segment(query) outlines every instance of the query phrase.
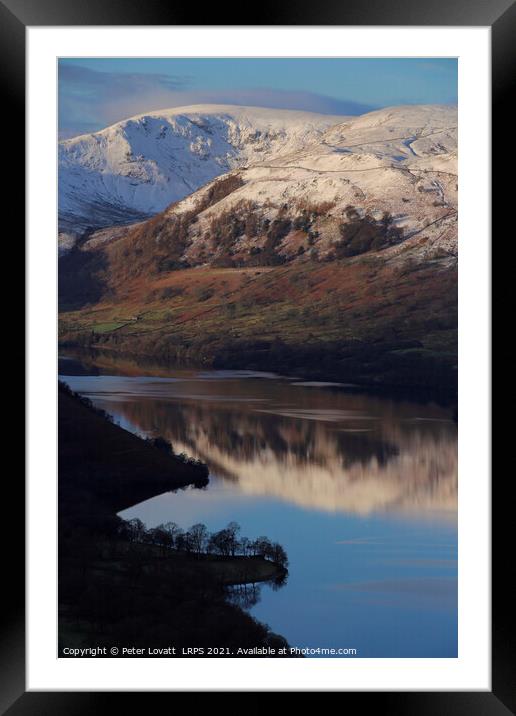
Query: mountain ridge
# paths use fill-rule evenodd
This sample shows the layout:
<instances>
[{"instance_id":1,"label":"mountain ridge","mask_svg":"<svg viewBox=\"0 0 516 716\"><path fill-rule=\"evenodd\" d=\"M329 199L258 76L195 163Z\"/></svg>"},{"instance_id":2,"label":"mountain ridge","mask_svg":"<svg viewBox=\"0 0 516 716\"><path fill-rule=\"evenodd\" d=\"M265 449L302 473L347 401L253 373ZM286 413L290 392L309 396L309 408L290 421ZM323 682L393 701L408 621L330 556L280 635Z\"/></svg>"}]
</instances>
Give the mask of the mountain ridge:
<instances>
[{"instance_id":1,"label":"mountain ridge","mask_svg":"<svg viewBox=\"0 0 516 716\"><path fill-rule=\"evenodd\" d=\"M226 367L273 369L313 377L347 381L362 385L413 385L454 392L456 383L457 267L457 137L456 110L447 107L413 106L383 110L332 125L299 147L282 145L281 151L226 171L143 222L94 230L60 259L61 341L159 358Z\"/></svg>"},{"instance_id":2,"label":"mountain ridge","mask_svg":"<svg viewBox=\"0 0 516 716\"><path fill-rule=\"evenodd\" d=\"M226 172L239 167L252 165L299 152L314 143L334 149L346 139L351 146L361 137L374 143L367 148L373 152L380 136L392 156L402 157L405 149L388 144L389 134L398 122L406 131L416 133L427 124L429 115L443 114L456 123L456 110L445 105L418 105L376 110L357 117L343 117L306 112L226 105L195 105L139 114L94 133L59 142L59 232L75 235L117 224L126 224L148 218Z\"/></svg>"},{"instance_id":3,"label":"mountain ridge","mask_svg":"<svg viewBox=\"0 0 516 716\"><path fill-rule=\"evenodd\" d=\"M343 117L291 110L275 110L227 105L194 105L140 114L93 133L59 142L59 231L78 234L93 229L147 218L194 191L207 182L236 167L262 157L270 157L306 144Z\"/></svg>"}]
</instances>

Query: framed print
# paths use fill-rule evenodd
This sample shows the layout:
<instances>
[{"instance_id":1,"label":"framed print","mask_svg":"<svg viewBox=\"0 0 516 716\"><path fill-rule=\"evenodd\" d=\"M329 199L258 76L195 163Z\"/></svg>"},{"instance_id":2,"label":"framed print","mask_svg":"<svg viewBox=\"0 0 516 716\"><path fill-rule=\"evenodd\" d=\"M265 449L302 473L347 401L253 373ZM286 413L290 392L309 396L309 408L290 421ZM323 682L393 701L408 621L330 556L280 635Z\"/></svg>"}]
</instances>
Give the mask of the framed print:
<instances>
[{"instance_id":1,"label":"framed print","mask_svg":"<svg viewBox=\"0 0 516 716\"><path fill-rule=\"evenodd\" d=\"M492 488L490 431L491 93L494 137L507 137L508 85L513 69L514 5L402 4L392 8L332 7L266 12L267 24L220 25L210 10L203 25L160 3L76 7L10 1L1 3L4 93L9 175L18 178L26 155L27 379L27 474L25 498L12 489L13 535L26 510L26 572L21 554L14 565L1 657L5 666L4 709L9 713L85 713L117 703L123 692L146 692L133 703L171 691L339 691L396 713L509 713L515 708L501 562L508 534L503 483ZM494 216L507 198L504 185L493 196ZM25 104L26 154L19 128Z\"/></svg>"}]
</instances>

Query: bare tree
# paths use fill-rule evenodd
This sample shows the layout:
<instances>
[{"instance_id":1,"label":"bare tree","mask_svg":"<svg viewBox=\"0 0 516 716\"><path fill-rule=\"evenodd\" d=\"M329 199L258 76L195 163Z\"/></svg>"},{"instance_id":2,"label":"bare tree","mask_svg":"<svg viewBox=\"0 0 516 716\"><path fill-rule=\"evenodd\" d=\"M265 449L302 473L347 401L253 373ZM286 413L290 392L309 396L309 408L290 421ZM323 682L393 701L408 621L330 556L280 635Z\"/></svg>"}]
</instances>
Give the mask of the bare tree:
<instances>
[{"instance_id":1,"label":"bare tree","mask_svg":"<svg viewBox=\"0 0 516 716\"><path fill-rule=\"evenodd\" d=\"M240 546L238 536L240 532L241 528L239 524L235 521L231 521L226 527L226 531L228 535L229 545L229 549L231 556L235 556Z\"/></svg>"},{"instance_id":2,"label":"bare tree","mask_svg":"<svg viewBox=\"0 0 516 716\"><path fill-rule=\"evenodd\" d=\"M177 538L182 532L181 528L174 522L170 521L161 526L166 530L170 536L171 541L170 545L172 548L176 548L176 542Z\"/></svg>"},{"instance_id":3,"label":"bare tree","mask_svg":"<svg viewBox=\"0 0 516 716\"><path fill-rule=\"evenodd\" d=\"M127 526L129 538L131 542L140 542L143 540L146 530L144 523L138 518L133 518L127 522Z\"/></svg>"},{"instance_id":4,"label":"bare tree","mask_svg":"<svg viewBox=\"0 0 516 716\"><path fill-rule=\"evenodd\" d=\"M205 551L208 543L209 534L205 524L197 523L190 527L186 534L187 541L192 551L198 554L200 554Z\"/></svg>"}]
</instances>

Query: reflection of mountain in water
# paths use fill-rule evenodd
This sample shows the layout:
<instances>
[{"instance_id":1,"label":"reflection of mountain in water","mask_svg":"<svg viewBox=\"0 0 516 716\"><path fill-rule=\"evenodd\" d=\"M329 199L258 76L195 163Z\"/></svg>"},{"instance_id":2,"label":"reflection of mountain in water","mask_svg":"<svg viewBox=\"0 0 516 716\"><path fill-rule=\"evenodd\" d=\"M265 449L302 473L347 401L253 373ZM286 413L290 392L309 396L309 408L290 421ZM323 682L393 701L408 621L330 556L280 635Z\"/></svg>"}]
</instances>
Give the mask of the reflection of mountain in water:
<instances>
[{"instance_id":1,"label":"reflection of mountain in water","mask_svg":"<svg viewBox=\"0 0 516 716\"><path fill-rule=\"evenodd\" d=\"M212 472L220 477L237 481L241 491L256 495L273 495L302 506L331 511L346 511L363 514L375 511L412 510L446 511L453 515L457 505L457 461L456 426L445 418L438 408L423 408L365 397L315 391L311 394L292 387L269 384L263 387L261 398L250 398L248 402L226 393L224 401L220 384L216 398L208 389L203 400L183 393L167 400L146 396L143 400L127 399L116 403L116 411L140 430L162 435L172 442L176 452L183 451L207 462ZM269 391L275 392L275 405L271 408ZM230 394L236 385L228 383Z\"/></svg>"}]
</instances>

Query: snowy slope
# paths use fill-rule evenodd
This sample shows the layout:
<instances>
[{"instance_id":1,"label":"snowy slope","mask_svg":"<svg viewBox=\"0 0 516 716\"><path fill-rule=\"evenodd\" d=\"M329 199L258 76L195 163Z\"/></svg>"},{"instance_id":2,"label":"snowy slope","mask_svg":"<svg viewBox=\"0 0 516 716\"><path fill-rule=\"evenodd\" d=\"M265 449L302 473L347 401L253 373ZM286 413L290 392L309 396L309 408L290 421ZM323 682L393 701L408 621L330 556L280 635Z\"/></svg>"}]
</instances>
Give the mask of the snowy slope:
<instances>
[{"instance_id":1,"label":"snowy slope","mask_svg":"<svg viewBox=\"0 0 516 716\"><path fill-rule=\"evenodd\" d=\"M422 258L443 257L454 261L457 250L457 117L455 107L413 106L382 110L333 126L316 141L300 149L269 156L233 171L242 182L242 186L199 214L197 220L189 229L190 242L183 257L192 265L202 263L203 256L218 257L225 249L208 238L213 222L219 218L244 220L250 209L259 222L288 218L294 229L299 223L304 208L323 206L322 215L311 217L309 230L315 237L309 246L299 233L292 232L274 249L289 260L301 248L308 251L316 249L320 259L329 256L340 239L347 208L353 206L360 216L369 216L380 222L385 213L391 214L393 222L403 233L403 242L389 249L384 257L403 255L406 259L417 255ZM231 255L238 261L246 261L249 253L265 245L265 236L251 237L244 233L232 244ZM175 215L191 211L202 204L208 185L168 209L165 215ZM411 245L416 252L406 253Z\"/></svg>"},{"instance_id":2,"label":"snowy slope","mask_svg":"<svg viewBox=\"0 0 516 716\"><path fill-rule=\"evenodd\" d=\"M223 105L197 105L143 114L126 120L98 132L63 141L59 145L59 231L77 233L89 229L138 221L164 209L171 203L181 199L216 177L234 168L296 152L318 140L329 127L341 123L345 118L304 112Z\"/></svg>"},{"instance_id":3,"label":"snowy slope","mask_svg":"<svg viewBox=\"0 0 516 716\"><path fill-rule=\"evenodd\" d=\"M62 207L86 223L122 216L133 225L106 226L91 233L74 251L66 251L74 237L63 236L59 300L67 313L62 340L102 343L114 350L231 368L263 369L347 383L408 387L414 385L443 394L456 391L457 229L457 109L443 106L410 106L389 108L350 119L240 108L217 108L201 112L175 111L165 120L145 115L92 135L63 143ZM150 219L141 220L137 213L155 211L167 200L165 188L177 199ZM381 500L390 505L400 500L395 480ZM351 494L348 484L351 509L366 509L359 491ZM270 472L281 494L289 492L287 471L283 482ZM219 463L232 471L222 455ZM78 190L69 177L77 177ZM246 489L256 488L250 479Z\"/></svg>"}]
</instances>

